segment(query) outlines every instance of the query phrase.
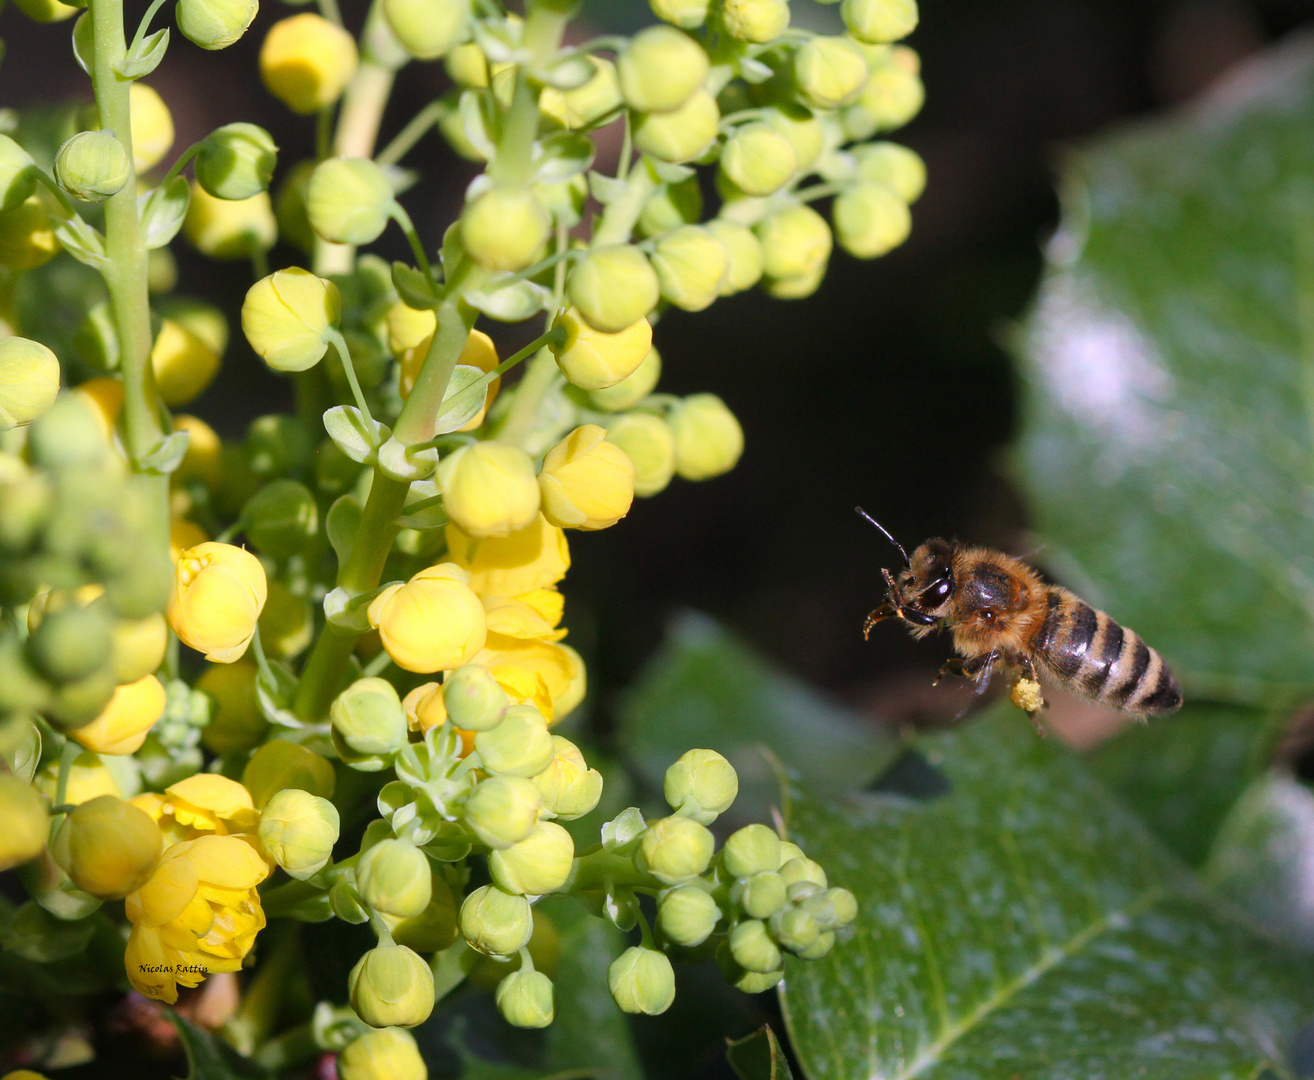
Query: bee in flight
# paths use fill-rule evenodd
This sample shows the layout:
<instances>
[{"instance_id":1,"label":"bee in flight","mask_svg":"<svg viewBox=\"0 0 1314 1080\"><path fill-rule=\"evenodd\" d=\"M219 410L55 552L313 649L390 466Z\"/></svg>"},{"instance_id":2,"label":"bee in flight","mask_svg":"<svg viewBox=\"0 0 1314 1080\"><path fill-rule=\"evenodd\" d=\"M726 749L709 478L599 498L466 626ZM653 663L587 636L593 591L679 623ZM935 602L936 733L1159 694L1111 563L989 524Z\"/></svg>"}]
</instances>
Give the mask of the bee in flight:
<instances>
[{"instance_id":1,"label":"bee in flight","mask_svg":"<svg viewBox=\"0 0 1314 1080\"><path fill-rule=\"evenodd\" d=\"M909 555L887 530L859 507L856 511L890 540L903 556L905 566L896 574L882 570L887 587L886 602L866 616L863 631L866 639L876 624L892 616L903 620L917 640L939 627L950 630L958 656L945 663L939 675L956 674L977 680L977 693L983 692L997 668L1008 672L1014 701L1027 710L1034 723L1044 703L1039 694L1039 676L1078 695L1136 715L1164 715L1178 709L1183 699L1174 677L1160 655L1135 634L1062 587L1046 584L1030 566L1001 552L931 538Z\"/></svg>"}]
</instances>

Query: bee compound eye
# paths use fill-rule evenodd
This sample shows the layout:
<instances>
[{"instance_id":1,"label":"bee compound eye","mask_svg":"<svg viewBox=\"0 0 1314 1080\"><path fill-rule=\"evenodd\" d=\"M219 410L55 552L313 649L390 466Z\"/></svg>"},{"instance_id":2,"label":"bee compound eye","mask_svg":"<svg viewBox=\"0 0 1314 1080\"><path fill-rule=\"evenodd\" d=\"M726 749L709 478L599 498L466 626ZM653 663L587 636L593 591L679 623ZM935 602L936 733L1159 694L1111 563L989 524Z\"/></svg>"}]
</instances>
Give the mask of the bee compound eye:
<instances>
[{"instance_id":1,"label":"bee compound eye","mask_svg":"<svg viewBox=\"0 0 1314 1080\"><path fill-rule=\"evenodd\" d=\"M937 606L948 598L952 590L952 582L946 578L940 578L933 582L925 592L923 603L933 606Z\"/></svg>"}]
</instances>

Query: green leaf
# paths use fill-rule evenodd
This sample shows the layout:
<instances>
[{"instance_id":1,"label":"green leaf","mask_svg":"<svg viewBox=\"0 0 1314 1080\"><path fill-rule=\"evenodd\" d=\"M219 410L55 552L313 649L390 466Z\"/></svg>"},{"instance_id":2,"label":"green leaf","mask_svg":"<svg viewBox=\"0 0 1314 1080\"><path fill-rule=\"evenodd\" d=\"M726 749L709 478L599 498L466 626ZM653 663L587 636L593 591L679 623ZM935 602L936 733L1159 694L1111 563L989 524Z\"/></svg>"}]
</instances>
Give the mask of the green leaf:
<instances>
[{"instance_id":1,"label":"green leaf","mask_svg":"<svg viewBox=\"0 0 1314 1080\"><path fill-rule=\"evenodd\" d=\"M72 37L73 53L78 64L86 74L91 75L94 64L94 24L89 11L78 16L73 28Z\"/></svg>"},{"instance_id":2,"label":"green leaf","mask_svg":"<svg viewBox=\"0 0 1314 1080\"><path fill-rule=\"evenodd\" d=\"M98 269L106 265L105 242L103 235L76 213L66 218L56 216L52 219L54 232L64 249L76 259L84 264Z\"/></svg>"},{"instance_id":3,"label":"green leaf","mask_svg":"<svg viewBox=\"0 0 1314 1080\"><path fill-rule=\"evenodd\" d=\"M366 418L357 407L340 405L329 408L323 415L323 422L327 434L349 459L363 464L369 462L376 453L378 448L392 433L379 421Z\"/></svg>"},{"instance_id":4,"label":"green leaf","mask_svg":"<svg viewBox=\"0 0 1314 1080\"><path fill-rule=\"evenodd\" d=\"M497 111L491 92L484 90L468 90L461 92L458 103L458 111L462 131L473 149L486 160L491 160L496 154L498 131ZM480 26L480 22L476 21L475 25Z\"/></svg>"},{"instance_id":5,"label":"green leaf","mask_svg":"<svg viewBox=\"0 0 1314 1080\"><path fill-rule=\"evenodd\" d=\"M157 475L167 475L176 470L184 457L189 443L189 433L185 431L176 431L165 437L140 461L139 466L141 470Z\"/></svg>"},{"instance_id":6,"label":"green leaf","mask_svg":"<svg viewBox=\"0 0 1314 1080\"><path fill-rule=\"evenodd\" d=\"M695 747L716 750L728 758L740 775L740 794L734 810L736 818L761 819L778 800L777 780L762 745L805 778L839 788L863 785L894 757L896 743L868 721L820 695L790 675L778 671L709 618L689 613L672 622L665 644L622 702L620 713L621 746L649 786L660 792L665 770L687 750Z\"/></svg>"},{"instance_id":7,"label":"green leaf","mask_svg":"<svg viewBox=\"0 0 1314 1080\"><path fill-rule=\"evenodd\" d=\"M145 38L121 60L114 64L114 71L121 79L134 80L150 74L159 64L166 53L169 42L170 32L168 28L163 28Z\"/></svg>"},{"instance_id":8,"label":"green leaf","mask_svg":"<svg viewBox=\"0 0 1314 1080\"><path fill-rule=\"evenodd\" d=\"M439 413L434 422L433 431L435 435L457 431L479 414L485 403L486 392L469 394L453 407L444 408L455 396L473 385L483 378L485 373L479 367L458 364L454 368Z\"/></svg>"},{"instance_id":9,"label":"green leaf","mask_svg":"<svg viewBox=\"0 0 1314 1080\"><path fill-rule=\"evenodd\" d=\"M166 184L156 187L138 199L144 243L149 250L166 246L178 233L186 216L190 201L190 187L185 177L176 176Z\"/></svg>"},{"instance_id":10,"label":"green leaf","mask_svg":"<svg viewBox=\"0 0 1314 1080\"><path fill-rule=\"evenodd\" d=\"M596 149L593 139L582 133L565 131L545 136L534 144L532 164L536 181L549 184L564 181L592 167Z\"/></svg>"},{"instance_id":11,"label":"green leaf","mask_svg":"<svg viewBox=\"0 0 1314 1080\"><path fill-rule=\"evenodd\" d=\"M1160 1080L1249 1079L1268 1067L1287 1075L1281 1056L1308 1010L1314 974L1216 913L1192 878L1068 751L1036 736L1019 712L1004 706L968 727L918 744L928 763L942 771L947 793L918 801L887 789L830 799L800 789L788 815L791 836L860 900L853 940L839 942L825 960L787 962L783 1007L799 1060L812 1077L950 1080L1090 1080L1147 1075Z\"/></svg>"},{"instance_id":12,"label":"green leaf","mask_svg":"<svg viewBox=\"0 0 1314 1080\"><path fill-rule=\"evenodd\" d=\"M553 299L551 291L545 287L529 280L523 280L499 287L493 282L484 290L472 290L464 294L463 298L474 307L491 318L504 322L519 322L549 308Z\"/></svg>"},{"instance_id":13,"label":"green leaf","mask_svg":"<svg viewBox=\"0 0 1314 1080\"><path fill-rule=\"evenodd\" d=\"M272 1074L255 1062L241 1055L227 1043L217 1038L207 1030L192 1023L173 1010L166 1010L165 1014L177 1029L190 1066L187 1080L270 1080Z\"/></svg>"},{"instance_id":14,"label":"green leaf","mask_svg":"<svg viewBox=\"0 0 1314 1080\"><path fill-rule=\"evenodd\" d=\"M393 284L403 302L408 306L416 310L432 310L437 308L441 302L427 276L421 270L399 261L392 264L391 273Z\"/></svg>"},{"instance_id":15,"label":"green leaf","mask_svg":"<svg viewBox=\"0 0 1314 1080\"><path fill-rule=\"evenodd\" d=\"M770 1026L765 1025L757 1031L739 1040L728 1041L727 1058L740 1080L793 1080L793 1074L776 1037Z\"/></svg>"},{"instance_id":16,"label":"green leaf","mask_svg":"<svg viewBox=\"0 0 1314 1080\"><path fill-rule=\"evenodd\" d=\"M1271 714L1241 707L1189 704L1172 717L1130 727L1092 752L1087 759L1096 775L1139 812L1153 833L1179 857L1194 866L1202 863L1224 818L1251 779L1262 770L1274 730Z\"/></svg>"},{"instance_id":17,"label":"green leaf","mask_svg":"<svg viewBox=\"0 0 1314 1080\"><path fill-rule=\"evenodd\" d=\"M354 494L339 496L331 505L325 521L326 533L340 566L346 562L350 554L363 514L363 504Z\"/></svg>"},{"instance_id":18,"label":"green leaf","mask_svg":"<svg viewBox=\"0 0 1314 1080\"><path fill-rule=\"evenodd\" d=\"M1188 695L1248 703L1314 691L1314 516L1310 513L1314 457L1314 148L1314 43L1302 39L1257 60L1192 108L1100 138L1069 158L1063 184L1065 212L1034 312L1022 338L1026 392L1019 464L1046 562L1088 600L1143 635L1178 670Z\"/></svg>"}]
</instances>

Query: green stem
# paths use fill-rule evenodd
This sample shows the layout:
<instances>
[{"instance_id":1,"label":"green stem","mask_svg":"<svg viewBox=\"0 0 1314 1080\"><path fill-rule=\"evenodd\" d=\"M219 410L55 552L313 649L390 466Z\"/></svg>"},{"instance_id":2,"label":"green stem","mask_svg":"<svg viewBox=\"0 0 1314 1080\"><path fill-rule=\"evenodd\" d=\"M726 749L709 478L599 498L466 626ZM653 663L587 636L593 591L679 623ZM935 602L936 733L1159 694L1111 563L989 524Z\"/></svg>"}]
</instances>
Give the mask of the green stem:
<instances>
[{"instance_id":1,"label":"green stem","mask_svg":"<svg viewBox=\"0 0 1314 1080\"><path fill-rule=\"evenodd\" d=\"M282 1003L289 976L293 973L300 955L299 925L294 921L281 921L261 938L268 956L244 992L237 1012L224 1026L224 1033L241 1054L249 1057L268 1037Z\"/></svg>"},{"instance_id":2,"label":"green stem","mask_svg":"<svg viewBox=\"0 0 1314 1080\"><path fill-rule=\"evenodd\" d=\"M650 168L641 162L639 166L630 170L626 177L627 189L625 194L608 204L593 234L592 246L597 247L612 244L626 243L630 238L645 203L657 188L657 183Z\"/></svg>"},{"instance_id":3,"label":"green stem","mask_svg":"<svg viewBox=\"0 0 1314 1080\"><path fill-rule=\"evenodd\" d=\"M624 887L652 887L657 885L656 880L636 869L632 857L616 854L600 848L588 854L574 859L570 876L557 892L562 893L575 893L603 889L618 885Z\"/></svg>"},{"instance_id":4,"label":"green stem","mask_svg":"<svg viewBox=\"0 0 1314 1080\"><path fill-rule=\"evenodd\" d=\"M340 26L342 25L342 18L336 0L318 0L317 6L322 17Z\"/></svg>"},{"instance_id":5,"label":"green stem","mask_svg":"<svg viewBox=\"0 0 1314 1080\"><path fill-rule=\"evenodd\" d=\"M259 678L269 687L276 685L275 680L262 644L260 630L257 622L251 643L257 666Z\"/></svg>"},{"instance_id":6,"label":"green stem","mask_svg":"<svg viewBox=\"0 0 1314 1080\"><path fill-rule=\"evenodd\" d=\"M536 425L541 404L556 384L559 374L554 358L550 351L544 349L530 362L524 375L516 388L513 402L497 433L498 440L515 445L522 445Z\"/></svg>"},{"instance_id":7,"label":"green stem","mask_svg":"<svg viewBox=\"0 0 1314 1080\"><path fill-rule=\"evenodd\" d=\"M81 746L69 738L65 743L60 756L57 779L56 793L54 802L57 807L65 804L69 775L74 761L82 751Z\"/></svg>"},{"instance_id":8,"label":"green stem","mask_svg":"<svg viewBox=\"0 0 1314 1080\"><path fill-rule=\"evenodd\" d=\"M160 183L159 187L164 187L179 174L182 170L199 152L203 145L200 141L188 147L176 160Z\"/></svg>"},{"instance_id":9,"label":"green stem","mask_svg":"<svg viewBox=\"0 0 1314 1080\"><path fill-rule=\"evenodd\" d=\"M433 273L432 267L410 216L400 204L394 200L390 212L390 216L401 228L410 246L418 266L433 287L436 292L438 285Z\"/></svg>"},{"instance_id":10,"label":"green stem","mask_svg":"<svg viewBox=\"0 0 1314 1080\"><path fill-rule=\"evenodd\" d=\"M841 183L822 183L795 192L795 197L802 202L808 202L842 193L849 185Z\"/></svg>"},{"instance_id":11,"label":"green stem","mask_svg":"<svg viewBox=\"0 0 1314 1080\"><path fill-rule=\"evenodd\" d=\"M371 60L363 59L345 92L333 147L338 156L367 158L372 156L383 112L395 81L395 73L392 68Z\"/></svg>"},{"instance_id":12,"label":"green stem","mask_svg":"<svg viewBox=\"0 0 1314 1080\"><path fill-rule=\"evenodd\" d=\"M333 117L333 106L329 105L319 110L316 120L316 161L323 161L331 156L332 147Z\"/></svg>"},{"instance_id":13,"label":"green stem","mask_svg":"<svg viewBox=\"0 0 1314 1080\"><path fill-rule=\"evenodd\" d=\"M324 333L334 346L339 355L354 398L358 408L369 423L369 428L373 428L373 418L358 380L350 353L344 337L336 328L331 327Z\"/></svg>"},{"instance_id":14,"label":"green stem","mask_svg":"<svg viewBox=\"0 0 1314 1080\"><path fill-rule=\"evenodd\" d=\"M384 149L375 156L376 163L382 166L396 165L433 126L437 124L449 110L444 100L438 99L425 106L389 143Z\"/></svg>"},{"instance_id":15,"label":"green stem","mask_svg":"<svg viewBox=\"0 0 1314 1080\"><path fill-rule=\"evenodd\" d=\"M128 51L133 52L144 39L155 16L167 0L153 0L143 16L139 24Z\"/></svg>"},{"instance_id":16,"label":"green stem","mask_svg":"<svg viewBox=\"0 0 1314 1080\"><path fill-rule=\"evenodd\" d=\"M627 179L633 152L632 116L628 108L624 114L623 137L617 165L617 178L623 181Z\"/></svg>"},{"instance_id":17,"label":"green stem","mask_svg":"<svg viewBox=\"0 0 1314 1080\"><path fill-rule=\"evenodd\" d=\"M465 959L471 952L463 937L458 937L455 943L448 948L434 954L431 963L434 980L435 1000L440 1000L463 982L466 977Z\"/></svg>"}]
</instances>

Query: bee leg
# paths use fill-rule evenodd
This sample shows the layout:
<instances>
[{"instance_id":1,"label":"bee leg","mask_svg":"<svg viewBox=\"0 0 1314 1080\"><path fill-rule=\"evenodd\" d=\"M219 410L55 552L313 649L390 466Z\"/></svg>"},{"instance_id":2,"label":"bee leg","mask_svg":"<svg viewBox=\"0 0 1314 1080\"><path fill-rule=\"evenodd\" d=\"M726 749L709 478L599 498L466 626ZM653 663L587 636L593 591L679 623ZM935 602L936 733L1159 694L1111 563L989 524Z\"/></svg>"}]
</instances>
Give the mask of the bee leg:
<instances>
[{"instance_id":1,"label":"bee leg","mask_svg":"<svg viewBox=\"0 0 1314 1080\"><path fill-rule=\"evenodd\" d=\"M880 622L895 616L896 612L890 604L887 603L870 612L864 621L863 630L864 640L868 640L871 630Z\"/></svg>"},{"instance_id":2,"label":"bee leg","mask_svg":"<svg viewBox=\"0 0 1314 1080\"><path fill-rule=\"evenodd\" d=\"M996 650L975 658L966 662L963 669L965 675L976 680L975 694L981 695L987 690L1000 655Z\"/></svg>"},{"instance_id":3,"label":"bee leg","mask_svg":"<svg viewBox=\"0 0 1314 1080\"><path fill-rule=\"evenodd\" d=\"M937 686L945 678L950 676L957 677L969 677L965 669L967 662L957 656L946 661L940 668L932 685Z\"/></svg>"},{"instance_id":4,"label":"bee leg","mask_svg":"<svg viewBox=\"0 0 1314 1080\"><path fill-rule=\"evenodd\" d=\"M1042 696L1039 682L1036 676L1034 665L1029 657L1023 656L1012 662L1021 670L1010 689L1010 697L1014 704L1026 712L1037 734L1043 737L1047 734L1047 730L1040 720L1040 714L1046 707L1046 702Z\"/></svg>"}]
</instances>

